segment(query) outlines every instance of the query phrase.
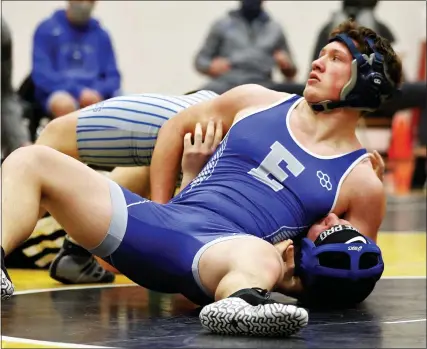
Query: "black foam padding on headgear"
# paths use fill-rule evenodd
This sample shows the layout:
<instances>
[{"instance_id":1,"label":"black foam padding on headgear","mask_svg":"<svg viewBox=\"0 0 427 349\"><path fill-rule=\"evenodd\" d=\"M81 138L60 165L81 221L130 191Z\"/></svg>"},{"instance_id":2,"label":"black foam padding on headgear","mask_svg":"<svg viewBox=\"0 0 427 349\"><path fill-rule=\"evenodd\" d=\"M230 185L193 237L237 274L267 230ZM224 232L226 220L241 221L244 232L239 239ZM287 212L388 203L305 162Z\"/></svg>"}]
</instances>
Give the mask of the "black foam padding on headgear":
<instances>
[{"instance_id":1,"label":"black foam padding on headgear","mask_svg":"<svg viewBox=\"0 0 427 349\"><path fill-rule=\"evenodd\" d=\"M358 242L367 243L366 238L355 228L349 225L343 225L339 224L331 227L331 228L324 231L320 234L314 242L315 246L320 246L325 244L334 243L346 243L352 239L358 238Z\"/></svg>"}]
</instances>

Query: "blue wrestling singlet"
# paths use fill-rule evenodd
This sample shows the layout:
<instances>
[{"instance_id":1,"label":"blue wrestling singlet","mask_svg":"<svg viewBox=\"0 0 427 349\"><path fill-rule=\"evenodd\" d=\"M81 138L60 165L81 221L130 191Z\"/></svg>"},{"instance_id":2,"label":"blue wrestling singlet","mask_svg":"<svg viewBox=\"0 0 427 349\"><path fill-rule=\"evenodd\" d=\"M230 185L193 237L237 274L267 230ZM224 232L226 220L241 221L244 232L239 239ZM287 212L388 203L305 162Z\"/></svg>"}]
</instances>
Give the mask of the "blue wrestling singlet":
<instances>
[{"instance_id":1,"label":"blue wrestling singlet","mask_svg":"<svg viewBox=\"0 0 427 349\"><path fill-rule=\"evenodd\" d=\"M160 292L181 293L194 302L202 304L212 301L213 295L208 294L199 279L197 266L201 255L208 247L224 239L255 236L274 244L289 238L295 239L302 236L312 224L329 213L335 205L341 184L352 168L368 155L365 149L337 156L318 156L304 149L293 136L289 128L289 117L302 98L298 96L291 96L269 107L250 114L234 124L216 151L197 178L190 183L181 193L165 205L157 204L133 194L111 182L112 203L114 212L108 235L102 244L92 252L104 258L131 279L141 285Z\"/></svg>"},{"instance_id":2,"label":"blue wrestling singlet","mask_svg":"<svg viewBox=\"0 0 427 349\"><path fill-rule=\"evenodd\" d=\"M180 204L204 208L223 216L239 226L242 232L257 236L271 243L276 243L290 238L294 239L307 230L312 224L332 211L338 197L340 187L349 172L362 160L368 156L366 148L345 154L334 156L320 156L312 153L303 147L295 138L290 130L290 117L294 108L304 98L294 95L277 104L246 116L233 125L213 156L196 179L191 182L172 202Z\"/></svg>"}]
</instances>

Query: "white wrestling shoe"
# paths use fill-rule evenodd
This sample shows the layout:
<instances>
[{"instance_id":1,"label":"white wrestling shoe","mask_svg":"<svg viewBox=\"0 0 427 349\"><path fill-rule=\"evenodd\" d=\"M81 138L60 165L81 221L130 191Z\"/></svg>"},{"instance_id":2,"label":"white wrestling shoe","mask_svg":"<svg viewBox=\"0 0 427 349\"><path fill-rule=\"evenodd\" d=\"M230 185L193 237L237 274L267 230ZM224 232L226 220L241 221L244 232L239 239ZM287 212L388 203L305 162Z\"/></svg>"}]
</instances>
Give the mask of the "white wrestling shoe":
<instances>
[{"instance_id":1,"label":"white wrestling shoe","mask_svg":"<svg viewBox=\"0 0 427 349\"><path fill-rule=\"evenodd\" d=\"M308 313L305 309L290 305L276 303L253 306L248 303L244 300L238 297L229 297L208 305L203 308L199 316L202 326L212 332L218 334L241 334L253 336L291 336L299 331L308 324Z\"/></svg>"},{"instance_id":2,"label":"white wrestling shoe","mask_svg":"<svg viewBox=\"0 0 427 349\"><path fill-rule=\"evenodd\" d=\"M5 272L1 268L1 299L2 301L11 298L14 292L14 287L11 281L7 276Z\"/></svg>"}]
</instances>

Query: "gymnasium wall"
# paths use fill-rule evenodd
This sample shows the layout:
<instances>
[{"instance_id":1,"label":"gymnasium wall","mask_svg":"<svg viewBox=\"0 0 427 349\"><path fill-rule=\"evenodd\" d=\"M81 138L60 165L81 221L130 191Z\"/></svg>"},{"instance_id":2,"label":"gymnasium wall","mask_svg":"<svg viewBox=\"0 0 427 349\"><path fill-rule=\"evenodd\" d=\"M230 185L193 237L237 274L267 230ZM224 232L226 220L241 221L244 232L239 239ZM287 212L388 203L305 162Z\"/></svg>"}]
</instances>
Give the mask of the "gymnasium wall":
<instances>
[{"instance_id":1,"label":"gymnasium wall","mask_svg":"<svg viewBox=\"0 0 427 349\"><path fill-rule=\"evenodd\" d=\"M122 86L125 91L131 93L148 92L171 93L179 93L198 88L206 79L193 69L193 58L204 39L211 24L217 19L238 5L238 1L98 1L94 14L111 34L117 55L118 64L122 73ZM310 60L318 32L334 10L341 8L341 1L266 1L265 5L270 14L281 23L289 42L299 69L296 81L302 82L309 70ZM376 10L377 17L391 28L397 40L396 47L403 54L405 71L409 80L415 79L418 65L420 40L425 36L426 29L425 16L425 1L381 1ZM2 14L12 29L14 62L13 83L16 88L30 71L31 62L32 36L36 26L43 19L50 15L52 11L65 5L65 1L2 1Z\"/></svg>"}]
</instances>

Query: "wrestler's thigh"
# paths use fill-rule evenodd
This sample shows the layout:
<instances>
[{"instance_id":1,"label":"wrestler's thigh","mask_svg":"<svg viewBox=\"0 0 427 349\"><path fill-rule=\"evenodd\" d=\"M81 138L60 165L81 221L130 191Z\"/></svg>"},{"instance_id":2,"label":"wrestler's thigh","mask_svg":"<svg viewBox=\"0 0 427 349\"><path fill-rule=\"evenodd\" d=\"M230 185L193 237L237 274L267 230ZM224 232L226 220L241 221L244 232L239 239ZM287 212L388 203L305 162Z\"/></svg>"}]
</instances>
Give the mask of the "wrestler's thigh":
<instances>
[{"instance_id":1,"label":"wrestler's thigh","mask_svg":"<svg viewBox=\"0 0 427 349\"><path fill-rule=\"evenodd\" d=\"M110 180L82 163L72 158L47 147L38 147L36 155L39 165L38 173L41 179L41 203L63 227L66 232L86 248L92 248L100 243L106 235L109 229L112 212L112 201L110 193Z\"/></svg>"}]
</instances>

